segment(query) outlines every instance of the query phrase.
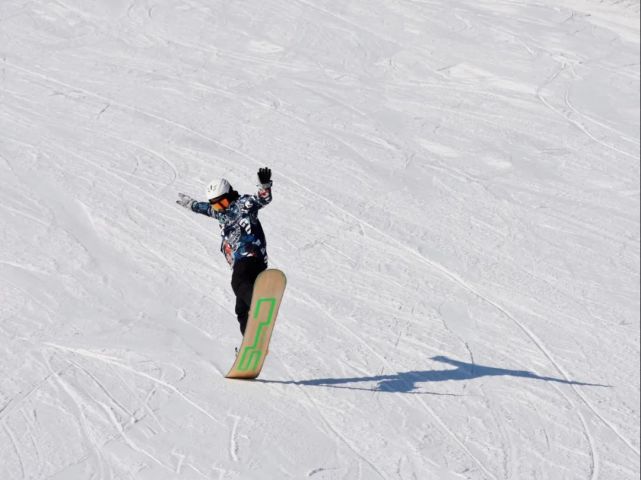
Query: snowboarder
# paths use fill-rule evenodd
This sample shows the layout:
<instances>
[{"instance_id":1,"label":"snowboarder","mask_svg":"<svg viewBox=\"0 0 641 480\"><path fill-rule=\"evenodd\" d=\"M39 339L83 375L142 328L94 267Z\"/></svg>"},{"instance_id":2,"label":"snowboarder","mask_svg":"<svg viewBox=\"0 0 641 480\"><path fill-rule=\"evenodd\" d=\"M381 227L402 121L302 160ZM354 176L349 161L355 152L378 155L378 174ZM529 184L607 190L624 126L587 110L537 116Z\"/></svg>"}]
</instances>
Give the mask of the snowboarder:
<instances>
[{"instance_id":1,"label":"snowboarder","mask_svg":"<svg viewBox=\"0 0 641 480\"><path fill-rule=\"evenodd\" d=\"M218 220L222 236L221 250L233 270L231 284L236 297L235 311L243 336L246 329L252 298L254 284L258 275L267 269L268 261L265 235L258 217L258 211L272 201L271 187L273 183L271 179L272 174L270 168L261 168L258 172L258 193L254 195L240 195L225 178L212 181L207 188L207 202L199 202L180 192L176 203L197 213L209 216Z\"/></svg>"}]
</instances>

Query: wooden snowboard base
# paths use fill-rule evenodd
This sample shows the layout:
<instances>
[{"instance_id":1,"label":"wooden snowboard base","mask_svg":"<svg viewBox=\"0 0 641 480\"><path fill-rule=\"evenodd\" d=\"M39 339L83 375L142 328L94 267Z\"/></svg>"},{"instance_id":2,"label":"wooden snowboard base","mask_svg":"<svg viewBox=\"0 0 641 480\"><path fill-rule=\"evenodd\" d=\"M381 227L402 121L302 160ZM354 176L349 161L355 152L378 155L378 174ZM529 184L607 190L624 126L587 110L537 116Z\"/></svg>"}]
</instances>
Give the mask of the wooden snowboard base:
<instances>
[{"instance_id":1,"label":"wooden snowboard base","mask_svg":"<svg viewBox=\"0 0 641 480\"><path fill-rule=\"evenodd\" d=\"M249 319L240 350L233 366L225 378L234 379L256 379L261 371L268 352L269 345L287 282L285 275L281 270L270 269L261 273L255 281Z\"/></svg>"}]
</instances>

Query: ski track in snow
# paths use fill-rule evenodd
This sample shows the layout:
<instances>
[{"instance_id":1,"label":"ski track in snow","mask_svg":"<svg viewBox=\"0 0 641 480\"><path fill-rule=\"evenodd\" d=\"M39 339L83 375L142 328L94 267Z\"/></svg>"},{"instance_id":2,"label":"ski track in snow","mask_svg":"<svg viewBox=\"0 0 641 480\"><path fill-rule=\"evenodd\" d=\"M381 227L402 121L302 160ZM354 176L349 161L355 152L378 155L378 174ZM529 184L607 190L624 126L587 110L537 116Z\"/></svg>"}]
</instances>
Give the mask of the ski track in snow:
<instances>
[{"instance_id":1,"label":"ski track in snow","mask_svg":"<svg viewBox=\"0 0 641 480\"><path fill-rule=\"evenodd\" d=\"M479 298L495 308L518 326L550 362L566 381L571 381L569 376L551 354L540 339L536 336L503 307L481 293L473 286L464 281L459 275L448 270L441 265L432 261L379 229L359 219L349 212L337 206L330 200L298 184L298 186L304 189L311 195L318 196L335 208L340 210L344 214L379 234L417 258ZM577 388L573 386L573 389L583 402L595 415L601 421L638 456L640 451L627 439L618 432L617 428L605 419ZM590 444L592 461L595 462L596 450L592 436L589 431L584 417L569 397L559 390L562 396L573 406L580 418ZM495 478L461 443L461 447L468 453L491 478ZM460 443L454 433L444 424L439 421L441 427ZM590 478L598 478L598 465L592 467L594 475ZM436 419L436 415L426 406L430 414ZM375 351L371 350L373 354L380 356ZM353 335L359 340L359 336Z\"/></svg>"},{"instance_id":2,"label":"ski track in snow","mask_svg":"<svg viewBox=\"0 0 641 480\"><path fill-rule=\"evenodd\" d=\"M160 379L158 379L142 371L140 371L132 367L113 360L112 358L108 357L81 349L76 349L62 346L51 343L46 343L45 345L64 351L91 358L130 372L136 375L152 381L171 391L179 396L188 404L202 413L216 424L222 425L221 421L195 402L191 400L176 387Z\"/></svg>"},{"instance_id":3,"label":"ski track in snow","mask_svg":"<svg viewBox=\"0 0 641 480\"><path fill-rule=\"evenodd\" d=\"M628 480L639 476L639 383L639 303L639 1L635 0L524 2L378 0L371 2L252 0L241 4L195 0L115 0L106 4L61 0L42 5L9 0L0 5L0 212L3 225L0 261L0 478L163 478L466 479L471 480L544 478ZM261 214L269 239L272 264L287 271L290 286L263 375L258 383L230 382L222 379L238 341L228 271L219 253L216 226L175 206L177 191L197 196L209 178L223 174L244 190L252 188L256 167L271 165L276 178L274 203Z\"/></svg>"},{"instance_id":4,"label":"ski track in snow","mask_svg":"<svg viewBox=\"0 0 641 480\"><path fill-rule=\"evenodd\" d=\"M419 402L440 428L444 430L454 441L478 466L490 478L497 479L492 473L488 471L483 463L470 452L464 444L446 423L419 397L417 397ZM360 338L360 336L344 326L338 321L326 312L326 314L333 322L336 326L349 334L353 338L360 343L384 364L387 369L393 368L388 361L380 354L370 347L368 343ZM356 451L354 446L350 445L343 435L337 432L323 416L324 420L328 425L332 431L356 453L360 456ZM369 461L364 459L372 468L376 473L384 478L381 472ZM398 393L399 398L406 403L411 403L411 401L404 398L402 394ZM313 397L307 395L311 402L314 403ZM317 310L322 310L322 308L317 308Z\"/></svg>"}]
</instances>

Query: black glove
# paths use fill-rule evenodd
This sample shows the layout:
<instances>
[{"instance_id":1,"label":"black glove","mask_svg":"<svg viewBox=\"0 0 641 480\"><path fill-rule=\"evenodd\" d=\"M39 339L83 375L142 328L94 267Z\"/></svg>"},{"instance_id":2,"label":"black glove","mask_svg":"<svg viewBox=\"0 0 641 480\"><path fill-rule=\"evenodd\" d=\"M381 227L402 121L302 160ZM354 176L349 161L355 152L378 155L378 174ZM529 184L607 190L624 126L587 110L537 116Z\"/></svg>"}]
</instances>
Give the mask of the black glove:
<instances>
[{"instance_id":1,"label":"black glove","mask_svg":"<svg viewBox=\"0 0 641 480\"><path fill-rule=\"evenodd\" d=\"M272 174L271 169L270 169L266 167L264 168L259 169L258 174L259 182L264 185L270 183Z\"/></svg>"}]
</instances>

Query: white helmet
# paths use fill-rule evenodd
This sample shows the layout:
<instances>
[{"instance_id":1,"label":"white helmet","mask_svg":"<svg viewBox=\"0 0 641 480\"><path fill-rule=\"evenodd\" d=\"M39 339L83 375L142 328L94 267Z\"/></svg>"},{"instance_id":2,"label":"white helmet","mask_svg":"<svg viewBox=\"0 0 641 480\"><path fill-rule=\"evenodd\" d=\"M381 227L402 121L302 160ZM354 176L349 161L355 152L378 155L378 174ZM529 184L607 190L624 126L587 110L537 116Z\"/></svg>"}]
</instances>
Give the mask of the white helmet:
<instances>
[{"instance_id":1,"label":"white helmet","mask_svg":"<svg viewBox=\"0 0 641 480\"><path fill-rule=\"evenodd\" d=\"M229 193L232 191L232 186L225 178L213 180L208 186L207 189L207 199L210 200L220 197Z\"/></svg>"}]
</instances>

